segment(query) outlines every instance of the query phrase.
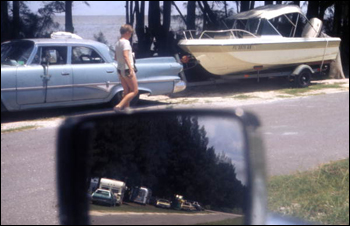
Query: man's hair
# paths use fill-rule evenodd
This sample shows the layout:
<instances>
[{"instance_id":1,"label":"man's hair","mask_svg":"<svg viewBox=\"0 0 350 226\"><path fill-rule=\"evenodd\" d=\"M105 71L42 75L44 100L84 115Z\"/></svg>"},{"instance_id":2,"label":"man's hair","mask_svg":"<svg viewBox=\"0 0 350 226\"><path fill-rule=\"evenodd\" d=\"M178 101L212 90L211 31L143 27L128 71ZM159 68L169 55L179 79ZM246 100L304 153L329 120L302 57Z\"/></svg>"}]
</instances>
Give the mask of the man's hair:
<instances>
[{"instance_id":1,"label":"man's hair","mask_svg":"<svg viewBox=\"0 0 350 226\"><path fill-rule=\"evenodd\" d=\"M123 25L122 25L120 29L120 34L122 35L129 31L130 32L132 33L134 31L131 25L127 24Z\"/></svg>"}]
</instances>

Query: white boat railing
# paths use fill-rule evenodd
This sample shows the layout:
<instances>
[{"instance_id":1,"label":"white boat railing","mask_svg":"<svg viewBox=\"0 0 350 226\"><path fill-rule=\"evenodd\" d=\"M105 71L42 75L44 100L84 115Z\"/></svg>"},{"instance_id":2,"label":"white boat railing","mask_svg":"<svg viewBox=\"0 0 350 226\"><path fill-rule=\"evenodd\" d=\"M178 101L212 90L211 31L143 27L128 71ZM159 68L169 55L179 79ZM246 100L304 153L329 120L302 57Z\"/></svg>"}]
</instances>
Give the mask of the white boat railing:
<instances>
[{"instance_id":1,"label":"white boat railing","mask_svg":"<svg viewBox=\"0 0 350 226\"><path fill-rule=\"evenodd\" d=\"M210 36L209 34L219 34L228 33L231 35L226 38L231 38L235 39L237 38L241 38L246 34L253 37L253 38L257 38L257 36L252 33L245 30L239 29L231 29L227 30L208 30L201 32L203 33L198 34L196 30L187 30L183 32L184 36L184 37L186 40L191 39L204 39L202 38L216 39L217 37L218 36L214 37ZM241 35L238 34L241 33Z\"/></svg>"}]
</instances>

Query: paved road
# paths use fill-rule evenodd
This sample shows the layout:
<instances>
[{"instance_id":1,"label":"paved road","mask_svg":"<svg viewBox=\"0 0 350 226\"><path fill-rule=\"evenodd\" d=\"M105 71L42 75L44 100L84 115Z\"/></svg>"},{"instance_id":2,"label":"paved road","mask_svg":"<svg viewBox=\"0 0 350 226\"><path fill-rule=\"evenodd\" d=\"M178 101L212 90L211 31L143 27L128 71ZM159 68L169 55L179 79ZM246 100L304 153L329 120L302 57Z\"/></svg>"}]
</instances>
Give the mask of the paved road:
<instances>
[{"instance_id":1,"label":"paved road","mask_svg":"<svg viewBox=\"0 0 350 226\"><path fill-rule=\"evenodd\" d=\"M263 134L265 139L268 174L273 175L289 174L298 170L301 171L311 169L323 163L335 160L343 159L349 157L349 92L333 94L281 101L269 104L246 106L245 109L250 110L257 113L260 118L263 125Z\"/></svg>"},{"instance_id":2,"label":"paved road","mask_svg":"<svg viewBox=\"0 0 350 226\"><path fill-rule=\"evenodd\" d=\"M245 106L245 109L251 110L259 115L264 126L263 131L266 141L268 170L271 175L287 174L299 170L304 170L315 167L319 164L349 157L349 92L288 100L264 104ZM56 131L52 129L40 129L36 130L20 132L1 135L1 224L57 224L57 212L55 196L55 145Z\"/></svg>"},{"instance_id":3,"label":"paved road","mask_svg":"<svg viewBox=\"0 0 350 226\"><path fill-rule=\"evenodd\" d=\"M1 224L58 224L55 193L55 186L56 182L55 177L55 146L56 132L53 128L40 130L3 134L1 136Z\"/></svg>"}]
</instances>

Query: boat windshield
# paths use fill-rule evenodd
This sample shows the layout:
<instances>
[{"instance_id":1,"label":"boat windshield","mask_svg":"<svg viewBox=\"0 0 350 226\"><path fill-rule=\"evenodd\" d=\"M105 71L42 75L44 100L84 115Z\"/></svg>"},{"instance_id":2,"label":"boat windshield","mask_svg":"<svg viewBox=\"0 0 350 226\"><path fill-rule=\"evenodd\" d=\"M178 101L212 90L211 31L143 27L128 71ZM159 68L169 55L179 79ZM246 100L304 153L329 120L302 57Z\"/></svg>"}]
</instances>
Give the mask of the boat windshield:
<instances>
[{"instance_id":1,"label":"boat windshield","mask_svg":"<svg viewBox=\"0 0 350 226\"><path fill-rule=\"evenodd\" d=\"M288 14L277 17L269 20L269 21L278 32L284 37L301 37L302 31L305 26L307 22L306 18L297 13L290 13L292 14Z\"/></svg>"},{"instance_id":2,"label":"boat windshield","mask_svg":"<svg viewBox=\"0 0 350 226\"><path fill-rule=\"evenodd\" d=\"M286 14L273 18L269 20L262 18L252 18L244 20L236 20L233 25L233 29L240 29L248 31L252 33L257 36L272 36L295 37L301 37L302 31L307 21L304 17L297 13L289 13L291 14Z\"/></svg>"},{"instance_id":3,"label":"boat windshield","mask_svg":"<svg viewBox=\"0 0 350 226\"><path fill-rule=\"evenodd\" d=\"M1 44L1 65L25 65L27 62L32 52L34 47L34 43L30 41L18 41L13 42Z\"/></svg>"},{"instance_id":4,"label":"boat windshield","mask_svg":"<svg viewBox=\"0 0 350 226\"><path fill-rule=\"evenodd\" d=\"M247 20L239 20L235 21L235 23L233 29L238 29L245 30L255 35L258 35L258 31L260 26L261 20L262 19L249 19Z\"/></svg>"}]
</instances>

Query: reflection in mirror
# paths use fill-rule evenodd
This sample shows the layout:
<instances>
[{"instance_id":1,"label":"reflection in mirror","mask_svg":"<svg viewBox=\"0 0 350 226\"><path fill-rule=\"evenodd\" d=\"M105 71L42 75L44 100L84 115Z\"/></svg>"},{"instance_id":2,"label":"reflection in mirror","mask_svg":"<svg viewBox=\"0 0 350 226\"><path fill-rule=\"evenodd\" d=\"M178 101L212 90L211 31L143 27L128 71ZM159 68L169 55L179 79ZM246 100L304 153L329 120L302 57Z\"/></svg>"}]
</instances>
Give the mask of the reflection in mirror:
<instances>
[{"instance_id":1,"label":"reflection in mirror","mask_svg":"<svg viewBox=\"0 0 350 226\"><path fill-rule=\"evenodd\" d=\"M203 116L175 115L175 116L131 118L126 117L118 121L103 121L95 124L93 132L91 157L89 161L88 196L90 200L90 218L92 224L196 224L214 222L229 224L243 224L246 206L247 182L245 151L245 139L242 124L231 118L220 118Z\"/></svg>"}]
</instances>

